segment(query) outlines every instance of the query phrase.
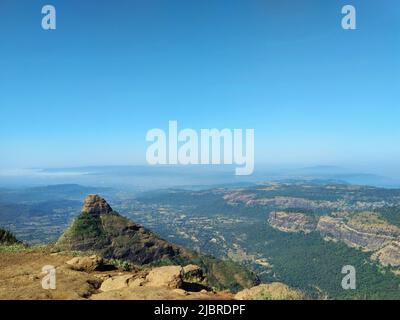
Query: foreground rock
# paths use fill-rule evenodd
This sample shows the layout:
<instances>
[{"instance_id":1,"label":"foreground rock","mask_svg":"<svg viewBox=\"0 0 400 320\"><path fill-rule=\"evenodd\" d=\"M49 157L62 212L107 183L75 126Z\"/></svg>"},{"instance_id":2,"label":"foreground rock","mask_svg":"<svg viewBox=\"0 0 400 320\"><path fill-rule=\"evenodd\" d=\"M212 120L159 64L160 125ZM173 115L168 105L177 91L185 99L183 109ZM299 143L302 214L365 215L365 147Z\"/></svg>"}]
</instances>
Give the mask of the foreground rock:
<instances>
[{"instance_id":1,"label":"foreground rock","mask_svg":"<svg viewBox=\"0 0 400 320\"><path fill-rule=\"evenodd\" d=\"M103 259L95 255L93 255L89 257L76 257L66 262L69 266L70 264L71 269L78 271L86 271L88 272L93 271L97 269L102 266L103 262Z\"/></svg>"},{"instance_id":2,"label":"foreground rock","mask_svg":"<svg viewBox=\"0 0 400 320\"><path fill-rule=\"evenodd\" d=\"M92 295L89 299L96 300L233 300L233 295L229 293L223 292L216 293L212 292L188 292L181 289L173 289L173 290L163 287L156 288L152 287L147 287L143 287L131 288L124 288L120 290L115 290Z\"/></svg>"},{"instance_id":3,"label":"foreground rock","mask_svg":"<svg viewBox=\"0 0 400 320\"><path fill-rule=\"evenodd\" d=\"M146 278L146 286L153 287L164 287L176 289L177 288L181 288L183 283L182 277L183 275L183 268L180 266L165 266L163 267L156 268L150 271Z\"/></svg>"},{"instance_id":4,"label":"foreground rock","mask_svg":"<svg viewBox=\"0 0 400 320\"><path fill-rule=\"evenodd\" d=\"M131 274L127 274L129 275L123 275L111 277L102 282L100 289L100 290L104 292L107 291L118 290L129 287L129 281L133 279L135 275Z\"/></svg>"},{"instance_id":5,"label":"foreground rock","mask_svg":"<svg viewBox=\"0 0 400 320\"><path fill-rule=\"evenodd\" d=\"M178 266L173 266L137 269L131 272L121 272L116 270L104 271L87 271L91 268L81 271L71 269L71 260L77 262L75 258L61 254L50 254L50 252L35 252L21 251L23 252L0 253L0 299L8 299L15 300L24 299L31 300L56 299L71 300L82 299L105 300L147 300L151 299L164 300L234 300L234 295L230 292L206 290L202 286L195 287L185 286L186 282L183 278L186 270L187 274L198 275L201 269L196 264L184 267ZM41 272L44 265L50 265L56 268L57 281L55 290L44 290L40 284L44 276ZM286 291L281 291L279 295L273 285L267 291L272 293L272 298L294 298ZM237 298L254 298L260 287L239 294ZM93 261L94 257L79 257L81 261Z\"/></svg>"}]
</instances>

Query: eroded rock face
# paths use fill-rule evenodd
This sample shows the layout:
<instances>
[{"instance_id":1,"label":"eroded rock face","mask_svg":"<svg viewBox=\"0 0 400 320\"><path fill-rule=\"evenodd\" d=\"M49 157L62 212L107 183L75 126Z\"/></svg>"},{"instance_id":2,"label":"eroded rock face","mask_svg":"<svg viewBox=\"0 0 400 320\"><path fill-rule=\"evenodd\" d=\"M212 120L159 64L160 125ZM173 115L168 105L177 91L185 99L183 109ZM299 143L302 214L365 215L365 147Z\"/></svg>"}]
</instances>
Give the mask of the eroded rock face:
<instances>
[{"instance_id":1,"label":"eroded rock face","mask_svg":"<svg viewBox=\"0 0 400 320\"><path fill-rule=\"evenodd\" d=\"M273 212L269 216L268 223L273 227L279 230L286 232L300 232L309 233L315 230L318 222L317 218L300 213Z\"/></svg>"},{"instance_id":2,"label":"eroded rock face","mask_svg":"<svg viewBox=\"0 0 400 320\"><path fill-rule=\"evenodd\" d=\"M305 215L300 213L272 212L269 216L268 223L273 227L283 232L301 232L308 233L315 230L319 232L329 240L343 241L348 246L362 250L366 252L374 252L372 258L376 260L384 266L400 267L400 229L397 227L388 223L374 213L368 212L364 212L354 215L349 215L345 213L339 213L334 216L328 216L314 217Z\"/></svg>"},{"instance_id":3,"label":"eroded rock face","mask_svg":"<svg viewBox=\"0 0 400 320\"><path fill-rule=\"evenodd\" d=\"M241 291L236 294L234 298L237 300L301 300L305 298L303 294L299 291L291 288L284 284L276 282L276 283L265 284L261 284L257 286L247 289Z\"/></svg>"},{"instance_id":4,"label":"eroded rock face","mask_svg":"<svg viewBox=\"0 0 400 320\"><path fill-rule=\"evenodd\" d=\"M359 248L365 251L375 251L380 249L397 239L386 235L379 234L378 230L374 233L369 233L357 230L353 227L346 225L343 220L339 218L335 218L328 216L324 216L320 218L317 226L317 230L321 232L322 234L331 236L346 243L348 246Z\"/></svg>"},{"instance_id":5,"label":"eroded rock face","mask_svg":"<svg viewBox=\"0 0 400 320\"><path fill-rule=\"evenodd\" d=\"M84 201L84 204L81 211L83 213L94 215L108 214L114 211L112 210L111 206L106 202L106 200L97 195L92 195L87 196Z\"/></svg>"},{"instance_id":6,"label":"eroded rock face","mask_svg":"<svg viewBox=\"0 0 400 320\"><path fill-rule=\"evenodd\" d=\"M392 243L381 249L375 253L373 257L377 259L383 266L387 266L398 267L400 266L400 243L398 242L392 242Z\"/></svg>"},{"instance_id":7,"label":"eroded rock face","mask_svg":"<svg viewBox=\"0 0 400 320\"><path fill-rule=\"evenodd\" d=\"M160 287L177 288L181 288L183 283L182 277L183 275L183 268L180 266L162 266L164 267L155 268L150 271L146 278L146 286L153 287Z\"/></svg>"},{"instance_id":8,"label":"eroded rock face","mask_svg":"<svg viewBox=\"0 0 400 320\"><path fill-rule=\"evenodd\" d=\"M93 271L99 268L103 263L103 259L95 255L93 255L89 257L76 257L66 262L71 268L72 269L78 271L84 271L88 272Z\"/></svg>"},{"instance_id":9,"label":"eroded rock face","mask_svg":"<svg viewBox=\"0 0 400 320\"><path fill-rule=\"evenodd\" d=\"M239 203L243 203L247 206L266 205L270 205L278 208L282 210L290 208L313 209L334 209L341 208L345 204L341 201L328 201L324 200L318 201L295 197L279 196L269 198L265 198L259 197L254 193L243 193L243 190L239 190L237 191L231 191L227 193L223 196L224 200L229 204L234 205Z\"/></svg>"}]
</instances>

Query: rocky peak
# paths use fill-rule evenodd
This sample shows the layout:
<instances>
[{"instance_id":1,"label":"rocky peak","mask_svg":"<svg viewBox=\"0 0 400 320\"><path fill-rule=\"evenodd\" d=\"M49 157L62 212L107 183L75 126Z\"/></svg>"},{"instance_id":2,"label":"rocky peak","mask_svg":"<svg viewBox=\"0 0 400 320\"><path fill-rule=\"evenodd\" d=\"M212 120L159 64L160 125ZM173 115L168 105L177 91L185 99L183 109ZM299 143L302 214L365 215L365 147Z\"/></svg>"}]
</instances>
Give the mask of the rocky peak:
<instances>
[{"instance_id":1,"label":"rocky peak","mask_svg":"<svg viewBox=\"0 0 400 320\"><path fill-rule=\"evenodd\" d=\"M91 194L92 195L88 195L84 201L84 204L82 208L82 213L85 213L93 215L99 215L108 214L112 212L113 212L113 210L110 205L106 202L106 200L97 195Z\"/></svg>"}]
</instances>

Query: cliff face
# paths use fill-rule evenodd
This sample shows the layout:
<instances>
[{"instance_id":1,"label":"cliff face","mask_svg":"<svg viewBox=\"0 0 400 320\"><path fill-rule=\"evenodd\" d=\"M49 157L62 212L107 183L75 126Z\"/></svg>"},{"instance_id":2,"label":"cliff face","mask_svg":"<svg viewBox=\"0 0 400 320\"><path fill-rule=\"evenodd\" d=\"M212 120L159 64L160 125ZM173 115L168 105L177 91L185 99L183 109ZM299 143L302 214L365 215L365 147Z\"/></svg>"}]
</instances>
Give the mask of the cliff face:
<instances>
[{"instance_id":1,"label":"cliff face","mask_svg":"<svg viewBox=\"0 0 400 320\"><path fill-rule=\"evenodd\" d=\"M374 259L378 260L382 265L387 266L389 265L395 267L399 267L400 265L400 242L398 241L394 241L396 242L392 242L386 246L376 252L372 257Z\"/></svg>"},{"instance_id":2,"label":"cliff face","mask_svg":"<svg viewBox=\"0 0 400 320\"><path fill-rule=\"evenodd\" d=\"M376 215L372 213L360 213L350 217L345 215L341 217L323 216L318 218L298 213L274 212L269 215L268 222L272 227L284 232L301 232L308 233L315 230L319 232L323 235L335 240L342 241L347 245L364 251L373 253L372 258L385 266L390 265L396 267L400 266L400 229L382 220Z\"/></svg>"},{"instance_id":3,"label":"cliff face","mask_svg":"<svg viewBox=\"0 0 400 320\"><path fill-rule=\"evenodd\" d=\"M396 237L391 236L387 235L383 235L380 229L371 229L369 233L362 230L362 226L350 226L341 219L327 216L324 216L320 218L317 226L317 230L321 232L322 234L331 236L339 240L344 241L348 245L352 247L356 247L361 249L365 251L374 251L378 250L392 242L396 240Z\"/></svg>"},{"instance_id":4,"label":"cliff face","mask_svg":"<svg viewBox=\"0 0 400 320\"><path fill-rule=\"evenodd\" d=\"M286 232L300 232L309 233L315 230L318 221L315 217L309 216L299 213L274 212L272 212L269 216L268 220L269 224L279 230Z\"/></svg>"}]
</instances>

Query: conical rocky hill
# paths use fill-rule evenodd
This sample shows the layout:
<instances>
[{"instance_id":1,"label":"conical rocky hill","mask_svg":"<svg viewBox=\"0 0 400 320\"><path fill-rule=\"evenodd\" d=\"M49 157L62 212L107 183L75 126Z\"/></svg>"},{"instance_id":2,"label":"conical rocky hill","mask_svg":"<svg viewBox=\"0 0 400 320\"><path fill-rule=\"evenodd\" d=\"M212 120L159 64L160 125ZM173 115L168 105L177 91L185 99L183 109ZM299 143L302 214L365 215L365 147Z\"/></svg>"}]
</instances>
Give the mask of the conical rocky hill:
<instances>
[{"instance_id":1,"label":"conical rocky hill","mask_svg":"<svg viewBox=\"0 0 400 320\"><path fill-rule=\"evenodd\" d=\"M64 250L77 251L95 251L101 254L105 258L110 258L124 260L140 265L151 263L160 260L168 258L172 258L180 254L180 249L159 238L155 235L141 226L120 215L112 209L110 205L102 198L97 195L89 195L85 200L80 214L75 220L72 225L57 242L56 246Z\"/></svg>"},{"instance_id":2,"label":"conical rocky hill","mask_svg":"<svg viewBox=\"0 0 400 320\"><path fill-rule=\"evenodd\" d=\"M192 263L201 267L208 280L208 283L214 287L222 289L229 289L235 291L247 287L251 287L258 281L253 274L235 263L228 261L224 261L211 257L202 255L192 251L170 243L160 238L150 231L115 212L105 200L97 195L89 195L85 200L80 214L57 242L56 247L64 251L78 251L95 253L107 259L117 259L137 265L156 265L175 264L184 265Z\"/></svg>"}]
</instances>

